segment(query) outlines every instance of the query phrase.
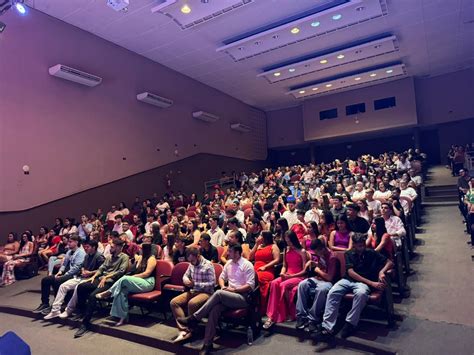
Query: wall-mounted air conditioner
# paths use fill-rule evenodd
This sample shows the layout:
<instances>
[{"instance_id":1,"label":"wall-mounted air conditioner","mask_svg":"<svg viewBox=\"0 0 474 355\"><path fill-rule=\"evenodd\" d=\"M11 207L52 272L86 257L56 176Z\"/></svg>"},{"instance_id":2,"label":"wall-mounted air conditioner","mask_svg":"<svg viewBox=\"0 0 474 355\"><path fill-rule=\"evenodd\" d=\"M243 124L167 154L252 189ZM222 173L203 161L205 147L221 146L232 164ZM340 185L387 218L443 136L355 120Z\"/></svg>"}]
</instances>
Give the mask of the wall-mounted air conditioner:
<instances>
[{"instance_id":1,"label":"wall-mounted air conditioner","mask_svg":"<svg viewBox=\"0 0 474 355\"><path fill-rule=\"evenodd\" d=\"M218 121L220 118L218 116L202 111L197 111L192 113L192 116L195 118L203 121L212 123Z\"/></svg>"},{"instance_id":2,"label":"wall-mounted air conditioner","mask_svg":"<svg viewBox=\"0 0 474 355\"><path fill-rule=\"evenodd\" d=\"M162 97L159 96L152 93L146 92L142 92L144 93L137 94L137 100L156 106L162 108L167 108L173 105L173 100Z\"/></svg>"},{"instance_id":3,"label":"wall-mounted air conditioner","mask_svg":"<svg viewBox=\"0 0 474 355\"><path fill-rule=\"evenodd\" d=\"M49 73L50 75L74 82L91 87L97 86L102 82L102 78L67 66L60 64L54 66L49 68Z\"/></svg>"},{"instance_id":4,"label":"wall-mounted air conditioner","mask_svg":"<svg viewBox=\"0 0 474 355\"><path fill-rule=\"evenodd\" d=\"M234 123L232 124L231 125L231 129L236 131L243 132L247 132L251 131L251 127L248 126L244 124L240 123Z\"/></svg>"}]
</instances>

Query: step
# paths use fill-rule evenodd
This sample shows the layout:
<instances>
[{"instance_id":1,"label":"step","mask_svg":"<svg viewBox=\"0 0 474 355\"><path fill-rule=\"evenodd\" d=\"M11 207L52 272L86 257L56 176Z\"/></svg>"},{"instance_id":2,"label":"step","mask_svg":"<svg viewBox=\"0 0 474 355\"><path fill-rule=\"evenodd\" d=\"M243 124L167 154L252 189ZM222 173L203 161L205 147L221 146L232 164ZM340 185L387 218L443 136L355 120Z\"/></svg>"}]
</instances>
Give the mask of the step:
<instances>
[{"instance_id":1,"label":"step","mask_svg":"<svg viewBox=\"0 0 474 355\"><path fill-rule=\"evenodd\" d=\"M457 202L452 201L438 202L433 202L425 201L421 204L424 206L438 207L449 206L458 206L459 203L456 201Z\"/></svg>"},{"instance_id":2,"label":"step","mask_svg":"<svg viewBox=\"0 0 474 355\"><path fill-rule=\"evenodd\" d=\"M457 197L459 195L457 191L458 190L429 190L425 191L425 196L455 196Z\"/></svg>"},{"instance_id":3,"label":"step","mask_svg":"<svg viewBox=\"0 0 474 355\"><path fill-rule=\"evenodd\" d=\"M425 196L424 201L425 202L458 202L458 196L456 195L440 195L438 196Z\"/></svg>"}]
</instances>

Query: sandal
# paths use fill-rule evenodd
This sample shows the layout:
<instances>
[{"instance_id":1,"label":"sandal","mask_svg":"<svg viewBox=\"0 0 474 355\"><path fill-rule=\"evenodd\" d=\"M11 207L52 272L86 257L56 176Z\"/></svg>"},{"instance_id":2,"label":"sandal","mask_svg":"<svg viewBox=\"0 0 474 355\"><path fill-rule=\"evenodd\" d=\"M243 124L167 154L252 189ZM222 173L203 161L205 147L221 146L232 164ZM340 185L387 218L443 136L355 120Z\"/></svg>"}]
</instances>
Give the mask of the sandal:
<instances>
[{"instance_id":1,"label":"sandal","mask_svg":"<svg viewBox=\"0 0 474 355\"><path fill-rule=\"evenodd\" d=\"M110 298L111 294L111 292L109 291L104 291L104 292L97 294L96 297L97 299L101 300Z\"/></svg>"},{"instance_id":2,"label":"sandal","mask_svg":"<svg viewBox=\"0 0 474 355\"><path fill-rule=\"evenodd\" d=\"M271 327L276 323L271 320L272 319L267 319L267 320L263 325L263 329L266 329L267 330L271 328Z\"/></svg>"}]
</instances>

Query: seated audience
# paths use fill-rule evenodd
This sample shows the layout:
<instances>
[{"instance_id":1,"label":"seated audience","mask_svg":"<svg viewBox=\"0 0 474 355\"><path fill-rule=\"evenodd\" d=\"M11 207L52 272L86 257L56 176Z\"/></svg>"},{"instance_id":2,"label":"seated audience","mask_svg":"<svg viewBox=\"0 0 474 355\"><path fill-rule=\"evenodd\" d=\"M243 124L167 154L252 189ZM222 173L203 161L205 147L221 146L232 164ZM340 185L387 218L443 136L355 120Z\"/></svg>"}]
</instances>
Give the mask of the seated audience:
<instances>
[{"instance_id":1,"label":"seated audience","mask_svg":"<svg viewBox=\"0 0 474 355\"><path fill-rule=\"evenodd\" d=\"M296 234L300 242L301 243L302 243L305 235L307 234L308 230L307 225L306 227L306 222L304 221L305 211L301 210L297 210L297 220L290 229L292 231Z\"/></svg>"},{"instance_id":2,"label":"seated audience","mask_svg":"<svg viewBox=\"0 0 474 355\"><path fill-rule=\"evenodd\" d=\"M292 226L298 221L296 209L296 201L295 197L291 195L287 197L287 210L283 211L282 218L284 218L287 220L290 230Z\"/></svg>"},{"instance_id":3,"label":"seated audience","mask_svg":"<svg viewBox=\"0 0 474 355\"><path fill-rule=\"evenodd\" d=\"M190 247L186 249L187 260L190 264L183 277L183 283L188 290L172 299L170 303L170 306L180 332L173 342L178 342L191 338L193 329L180 323L179 319L184 318L186 315L191 316L203 306L213 293L216 285L216 279L215 270L211 262L203 257L200 253L199 249L195 247ZM201 240L210 236L206 234L202 234ZM187 313L183 308L186 307Z\"/></svg>"},{"instance_id":4,"label":"seated audience","mask_svg":"<svg viewBox=\"0 0 474 355\"><path fill-rule=\"evenodd\" d=\"M327 295L332 286L336 274L337 260L334 254L326 246L323 240L317 238L312 240L310 248L316 258L312 260L307 261L305 268L309 277L298 284L296 311L296 316L297 320L296 325L296 329L303 329L308 326L308 331L313 332L317 329L317 325L321 323Z\"/></svg>"},{"instance_id":5,"label":"seated audience","mask_svg":"<svg viewBox=\"0 0 474 355\"><path fill-rule=\"evenodd\" d=\"M80 245L80 237L76 234L72 234L68 239L68 249L61 267L55 275L50 275L42 278L41 283L41 304L32 312L37 313L44 313L45 315L51 312L50 304L49 301L51 288L53 288L54 295L56 295L61 284L73 278L80 273L81 267L84 261L85 255L85 251ZM57 314L59 316L59 309Z\"/></svg>"},{"instance_id":6,"label":"seated audience","mask_svg":"<svg viewBox=\"0 0 474 355\"><path fill-rule=\"evenodd\" d=\"M335 195L332 200L333 206L330 211L331 211L334 220L337 220L338 218L346 213L346 208L343 204L344 198L340 195Z\"/></svg>"},{"instance_id":7,"label":"seated audience","mask_svg":"<svg viewBox=\"0 0 474 355\"><path fill-rule=\"evenodd\" d=\"M259 219L255 217L251 218L247 221L247 232L245 240L246 242L249 246L249 248L253 248L256 242L256 240L260 235L262 228Z\"/></svg>"},{"instance_id":8,"label":"seated audience","mask_svg":"<svg viewBox=\"0 0 474 355\"><path fill-rule=\"evenodd\" d=\"M175 242L175 235L170 233L169 232L166 236L166 242L164 248L163 247L162 259L173 263L174 248Z\"/></svg>"},{"instance_id":9,"label":"seated audience","mask_svg":"<svg viewBox=\"0 0 474 355\"><path fill-rule=\"evenodd\" d=\"M275 267L280 261L280 251L278 247L274 242L272 233L269 231L262 231L260 236L258 237L254 246L250 252L249 260L254 261L254 268L257 275L261 298L260 306L260 310L263 315L267 309L268 300L270 289L270 284L275 278Z\"/></svg>"},{"instance_id":10,"label":"seated audience","mask_svg":"<svg viewBox=\"0 0 474 355\"><path fill-rule=\"evenodd\" d=\"M311 209L309 209L306 213L305 211L304 220L306 223L313 222L319 223L320 221L320 217L323 211L319 209L319 203L317 199L313 199L311 202Z\"/></svg>"},{"instance_id":11,"label":"seated audience","mask_svg":"<svg viewBox=\"0 0 474 355\"><path fill-rule=\"evenodd\" d=\"M59 234L60 236L77 233L78 232L77 228L74 223L76 223L75 222L74 218L69 217L64 219L64 225Z\"/></svg>"},{"instance_id":12,"label":"seated audience","mask_svg":"<svg viewBox=\"0 0 474 355\"><path fill-rule=\"evenodd\" d=\"M39 251L45 249L48 243L48 228L44 226L41 226L39 230L38 236L35 237L35 242L37 245L38 252Z\"/></svg>"},{"instance_id":13,"label":"seated audience","mask_svg":"<svg viewBox=\"0 0 474 355\"><path fill-rule=\"evenodd\" d=\"M234 232L232 232L229 236L228 245L225 247L223 252L221 256L221 263L225 265L228 261L229 255L230 246L237 244L241 246L242 250L241 255L243 258L248 259L250 254L250 249L248 245L244 243L242 233L238 230Z\"/></svg>"},{"instance_id":14,"label":"seated audience","mask_svg":"<svg viewBox=\"0 0 474 355\"><path fill-rule=\"evenodd\" d=\"M363 234L368 232L370 227L370 226L367 220L359 216L358 215L360 211L360 207L356 204L348 204L346 214L347 218L348 226L351 231L355 233L361 233Z\"/></svg>"},{"instance_id":15,"label":"seated audience","mask_svg":"<svg viewBox=\"0 0 474 355\"><path fill-rule=\"evenodd\" d=\"M53 275L55 269L62 264L65 256L68 250L68 244L69 236L73 235L77 235L77 233L73 234L65 234L61 236L61 240L58 245L57 248L57 252L55 255L51 255L49 258L47 267L48 273L49 276Z\"/></svg>"},{"instance_id":16,"label":"seated audience","mask_svg":"<svg viewBox=\"0 0 474 355\"><path fill-rule=\"evenodd\" d=\"M125 243L120 239L117 238L112 241L111 252L111 256L107 257L104 262L99 268L96 273L89 278L80 283L77 287L77 305L84 315L82 325L75 334L75 337L81 337L89 331L92 316L96 308L97 300L95 296L97 294L107 290L119 279L124 275L128 268L129 264L129 257L121 251Z\"/></svg>"},{"instance_id":17,"label":"seated audience","mask_svg":"<svg viewBox=\"0 0 474 355\"><path fill-rule=\"evenodd\" d=\"M336 283L330 290L327 297L321 330L318 333L317 339L322 340L327 340L333 337L341 301L344 295L350 292L354 294L352 303L352 307L345 319L346 321L341 333L342 338L346 338L352 334L357 326L360 318L360 315L365 306L372 289L373 290L383 290L386 285L386 279L385 272L389 270L393 265L391 261L387 259L381 254L371 249L366 249L366 235L357 233L352 236L354 248L345 253L346 265L346 273L343 278Z\"/></svg>"},{"instance_id":18,"label":"seated audience","mask_svg":"<svg viewBox=\"0 0 474 355\"><path fill-rule=\"evenodd\" d=\"M128 293L141 293L148 292L154 289L155 285L155 277L156 259L152 252L151 244L142 244L142 254L136 257L135 263L128 275L124 276L119 279L107 290L95 295L97 299L106 299L110 297L113 299L110 315L119 319L115 326L120 326L127 322L129 309L128 298Z\"/></svg>"},{"instance_id":19,"label":"seated audience","mask_svg":"<svg viewBox=\"0 0 474 355\"><path fill-rule=\"evenodd\" d=\"M126 233L122 233L119 237L124 243L123 245L122 252L127 255L132 262L134 262L136 256L139 254L140 248L137 244L131 241Z\"/></svg>"},{"instance_id":20,"label":"seated audience","mask_svg":"<svg viewBox=\"0 0 474 355\"><path fill-rule=\"evenodd\" d=\"M219 263L218 251L216 247L214 247L211 243L211 238L208 233L202 233L200 237L200 243L199 241L200 249L200 254L207 260L212 262L213 263Z\"/></svg>"},{"instance_id":21,"label":"seated audience","mask_svg":"<svg viewBox=\"0 0 474 355\"><path fill-rule=\"evenodd\" d=\"M143 255L143 245L151 245L151 253L157 260L161 260L163 257L163 252L161 246L153 243L153 241L152 236L148 235L144 235L143 240L143 242L139 248L140 248L139 252L139 255Z\"/></svg>"},{"instance_id":22,"label":"seated audience","mask_svg":"<svg viewBox=\"0 0 474 355\"><path fill-rule=\"evenodd\" d=\"M175 240L175 241L173 257L173 262L175 265L181 262L185 262L186 260L186 248L185 241L184 237L180 236Z\"/></svg>"},{"instance_id":23,"label":"seated audience","mask_svg":"<svg viewBox=\"0 0 474 355\"><path fill-rule=\"evenodd\" d=\"M199 310L185 318L178 318L177 321L184 326L192 329L196 326L198 322L207 317L208 321L206 327L202 352L207 354L211 352L213 348L213 341L218 323L219 318L222 312L227 309L235 309L244 308L249 305L247 295L255 289L255 273L252 263L246 259L242 257L242 248L239 244L229 245L229 259L225 266L219 278L219 284L220 290L214 293Z\"/></svg>"},{"instance_id":24,"label":"seated audience","mask_svg":"<svg viewBox=\"0 0 474 355\"><path fill-rule=\"evenodd\" d=\"M374 198L374 194L375 192L373 188L369 188L366 192L366 198L369 210L370 211L372 212L373 217L376 217L381 216L381 203L379 200L375 200Z\"/></svg>"},{"instance_id":25,"label":"seated audience","mask_svg":"<svg viewBox=\"0 0 474 355\"><path fill-rule=\"evenodd\" d=\"M83 214L81 217L81 222L78 227L78 232L77 232L82 241L84 241L89 238L89 236L93 229L93 225L89 222L89 219L87 215Z\"/></svg>"},{"instance_id":26,"label":"seated audience","mask_svg":"<svg viewBox=\"0 0 474 355\"><path fill-rule=\"evenodd\" d=\"M208 231L209 236L210 235L211 239L211 243L214 247L223 246L224 244L225 235L221 228L220 228L218 224L219 220L219 216L210 216L209 219L209 223L210 227Z\"/></svg>"},{"instance_id":27,"label":"seated audience","mask_svg":"<svg viewBox=\"0 0 474 355\"><path fill-rule=\"evenodd\" d=\"M359 199L361 200L357 201L357 205L359 208L358 216L365 219L366 221L370 223L372 221L373 217L373 211L369 210L369 207L366 199Z\"/></svg>"},{"instance_id":28,"label":"seated audience","mask_svg":"<svg viewBox=\"0 0 474 355\"><path fill-rule=\"evenodd\" d=\"M8 235L6 244L0 249L0 263L3 263L12 259L14 255L18 253L20 249L20 242L18 242L16 233L12 232L11 231Z\"/></svg>"},{"instance_id":29,"label":"seated audience","mask_svg":"<svg viewBox=\"0 0 474 355\"><path fill-rule=\"evenodd\" d=\"M368 248L371 248L385 256L388 259L392 261L394 260L395 248L390 235L387 231L385 224L385 220L381 217L376 217L371 226L371 233L370 233L366 243Z\"/></svg>"},{"instance_id":30,"label":"seated audience","mask_svg":"<svg viewBox=\"0 0 474 355\"><path fill-rule=\"evenodd\" d=\"M386 201L391 197L392 193L389 189L387 189L386 185L384 182L380 182L378 185L378 190L374 192L373 197L373 198L382 202Z\"/></svg>"},{"instance_id":31,"label":"seated audience","mask_svg":"<svg viewBox=\"0 0 474 355\"><path fill-rule=\"evenodd\" d=\"M335 229L335 222L333 216L333 215L330 211L326 210L320 216L320 221L318 225L319 230L320 234L325 236L327 241L329 239L330 235Z\"/></svg>"},{"instance_id":32,"label":"seated audience","mask_svg":"<svg viewBox=\"0 0 474 355\"><path fill-rule=\"evenodd\" d=\"M123 229L122 225L123 221L123 216L120 214L119 214L115 216L113 228L112 230L118 233L119 233L119 235L123 233Z\"/></svg>"},{"instance_id":33,"label":"seated audience","mask_svg":"<svg viewBox=\"0 0 474 355\"><path fill-rule=\"evenodd\" d=\"M30 261L30 258L34 250L34 244L32 240L32 236L27 233L23 233L21 239L19 247L19 253L11 255L13 257L4 263L3 268L2 276L0 284L1 287L10 285L16 282L15 274L14 270L16 266Z\"/></svg>"},{"instance_id":34,"label":"seated audience","mask_svg":"<svg viewBox=\"0 0 474 355\"><path fill-rule=\"evenodd\" d=\"M335 251L346 251L352 249L352 241L351 237L352 233L349 227L348 221L346 215L341 215L336 222L336 229L330 233L328 244L330 250Z\"/></svg>"},{"instance_id":35,"label":"seated audience","mask_svg":"<svg viewBox=\"0 0 474 355\"><path fill-rule=\"evenodd\" d=\"M387 231L394 240L396 244L401 245L401 239L406 236L406 231L402 220L398 217L393 215L393 209L391 204L386 202L381 205L382 216L384 220Z\"/></svg>"},{"instance_id":36,"label":"seated audience","mask_svg":"<svg viewBox=\"0 0 474 355\"><path fill-rule=\"evenodd\" d=\"M62 240L61 236L55 234L55 230L51 229L48 235L48 239L46 247L42 250L39 251L38 254L40 265L40 269L44 267L48 264L48 261L50 256L58 254L58 247L60 243Z\"/></svg>"},{"instance_id":37,"label":"seated audience","mask_svg":"<svg viewBox=\"0 0 474 355\"><path fill-rule=\"evenodd\" d=\"M295 233L290 231L285 234L285 239L287 246L284 253L283 260L283 265L279 277L271 282L269 300L267 310L267 320L263 326L264 329L269 329L275 323L279 323L295 319L295 309L294 298L297 289L297 285L303 280L305 273L305 267L307 259L307 253L302 247Z\"/></svg>"}]
</instances>

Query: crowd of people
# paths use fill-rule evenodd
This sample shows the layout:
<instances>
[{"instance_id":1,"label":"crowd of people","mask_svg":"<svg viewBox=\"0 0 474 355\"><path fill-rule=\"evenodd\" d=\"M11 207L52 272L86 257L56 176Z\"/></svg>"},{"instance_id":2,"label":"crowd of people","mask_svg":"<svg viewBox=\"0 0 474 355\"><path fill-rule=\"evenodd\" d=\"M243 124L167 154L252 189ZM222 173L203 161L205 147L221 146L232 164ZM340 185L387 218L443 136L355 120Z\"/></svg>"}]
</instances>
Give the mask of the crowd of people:
<instances>
[{"instance_id":1,"label":"crowd of people","mask_svg":"<svg viewBox=\"0 0 474 355\"><path fill-rule=\"evenodd\" d=\"M196 194L168 193L160 199L157 194L143 201L138 196L129 209L124 202L113 206L107 214L100 209L89 215L82 215L76 225L74 218L56 218L53 228L41 227L38 234L26 230L18 240L16 233L9 233L7 242L0 251L0 262L3 266L1 285L6 286L15 282L15 265L28 261L37 253L37 262L48 274L41 281L41 303L34 312L43 314L45 319L76 317L83 321L74 336L80 337L90 329L91 321L100 300L110 300L112 304L110 314L117 319L117 327L128 321L128 294L147 292L154 289L157 260L164 260L174 264L190 263L182 279L186 290L169 302L179 331L176 341L183 341L191 337L196 326L203 318L207 318L203 352L210 352L220 314L227 309L247 307L252 290L258 288L260 313L267 318L262 328L269 329L276 323L296 320L297 329L307 329L324 341L335 335L335 325L343 296L349 292L355 295L341 334L344 338L353 333L371 292L384 289L388 281L385 273L394 267L394 256L407 234L406 217L418 197L418 189L423 183L423 167L426 156L415 148L402 153L388 152L378 156L364 155L355 160L268 169L258 172L238 174L235 187L225 190L216 185L212 193L207 192L199 199ZM344 253L346 269L342 276L337 273L337 253ZM223 271L217 278L213 263L223 264ZM55 297L51 304L51 288ZM472 198L472 179L469 190Z\"/></svg>"}]
</instances>

